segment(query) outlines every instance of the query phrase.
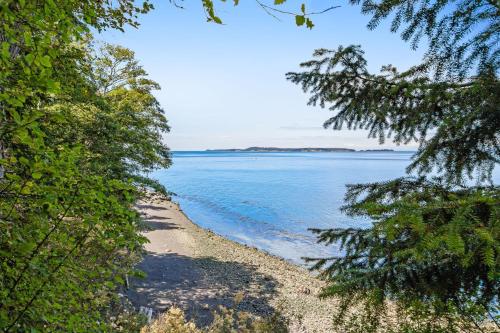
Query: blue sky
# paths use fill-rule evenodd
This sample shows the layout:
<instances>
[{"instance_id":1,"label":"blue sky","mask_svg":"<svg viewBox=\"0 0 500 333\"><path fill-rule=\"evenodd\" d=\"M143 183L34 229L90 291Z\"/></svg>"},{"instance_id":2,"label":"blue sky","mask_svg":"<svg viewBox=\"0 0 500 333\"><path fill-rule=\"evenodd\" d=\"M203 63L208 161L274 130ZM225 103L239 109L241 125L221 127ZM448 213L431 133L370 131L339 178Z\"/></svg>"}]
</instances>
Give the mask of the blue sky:
<instances>
[{"instance_id":1,"label":"blue sky","mask_svg":"<svg viewBox=\"0 0 500 333\"><path fill-rule=\"evenodd\" d=\"M298 70L299 63L310 59L314 48L336 48L340 45L359 44L364 48L370 70L378 71L382 65L389 64L405 69L420 61L423 50L414 51L395 34L389 32L388 21L372 32L365 27L370 17L362 15L359 6L351 6L345 1L306 1L307 11L317 11L333 5L341 5L341 7L313 18L315 26L312 30L296 27L292 16L280 15L280 22L268 15L253 0L242 0L236 8L230 3L218 3L217 9L225 25L207 24L200 0L185 1L182 9L175 8L168 0L155 1L155 10L140 18L141 26L137 29L127 29L125 33L109 31L97 36L98 40L122 45L135 51L137 57L152 79L160 83L163 89L156 94L166 113L173 131L164 138L172 150L200 150L210 148L241 148L252 146L305 147L388 148L395 147L390 142L381 147L376 140L366 138L366 131L335 131L322 129L322 124L332 113L327 110L307 106L307 97L300 88L285 80L285 72ZM288 9L298 9L303 1L289 0ZM397 149L415 149L415 144ZM262 1L271 4L272 0Z\"/></svg>"}]
</instances>

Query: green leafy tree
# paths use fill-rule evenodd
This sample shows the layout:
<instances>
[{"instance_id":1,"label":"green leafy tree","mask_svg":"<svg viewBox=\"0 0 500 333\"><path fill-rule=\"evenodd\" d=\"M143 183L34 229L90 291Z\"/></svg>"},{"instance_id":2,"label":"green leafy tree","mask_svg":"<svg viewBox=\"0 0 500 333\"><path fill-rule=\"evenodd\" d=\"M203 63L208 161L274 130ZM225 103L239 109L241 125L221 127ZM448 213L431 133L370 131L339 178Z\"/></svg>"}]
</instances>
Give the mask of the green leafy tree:
<instances>
[{"instance_id":1,"label":"green leafy tree","mask_svg":"<svg viewBox=\"0 0 500 333\"><path fill-rule=\"evenodd\" d=\"M80 87L74 93L80 98L86 94L88 95L76 104L69 104L63 99L58 103L51 104L48 108L48 112L64 120L50 124L46 131L51 133L51 144L55 145L67 142L84 143L90 154L89 167L97 174L125 180L133 180L136 185L150 186L166 195L166 190L159 184L143 175L159 167L168 168L171 162L169 148L163 143L162 136L170 130L167 121L159 103L151 92L160 88L157 83L147 78L147 74L134 58L134 51L118 46L105 44L94 52L89 46L84 47L87 61L79 65L84 74L83 79L88 81L88 86L80 84L73 86Z\"/></svg>"},{"instance_id":2,"label":"green leafy tree","mask_svg":"<svg viewBox=\"0 0 500 333\"><path fill-rule=\"evenodd\" d=\"M336 50L316 50L313 60L300 64L306 71L287 74L287 78L311 94L310 104L328 108L336 114L325 122L325 128L365 129L382 143L388 138L399 144L419 142L419 148L408 168L409 176L388 182L348 186L344 210L349 216L371 218L372 228L314 230L324 243L340 242L343 255L317 260L315 266L330 283L321 295L340 297L341 305L335 321L347 331L374 331L379 330L409 332L493 331L499 329L498 317L500 288L500 188L492 183L491 173L500 160L500 85L498 79L499 64L500 8L497 1L455 1L365 0L350 2L362 6L363 13L372 15L368 28L374 28L385 18L392 18L391 31L401 31L401 37L416 48L422 38L426 38L428 47L422 63L402 72L390 65L384 66L379 74L369 73L363 51L359 46L340 47ZM398 325L388 325L390 311L397 313Z\"/></svg>"}]
</instances>

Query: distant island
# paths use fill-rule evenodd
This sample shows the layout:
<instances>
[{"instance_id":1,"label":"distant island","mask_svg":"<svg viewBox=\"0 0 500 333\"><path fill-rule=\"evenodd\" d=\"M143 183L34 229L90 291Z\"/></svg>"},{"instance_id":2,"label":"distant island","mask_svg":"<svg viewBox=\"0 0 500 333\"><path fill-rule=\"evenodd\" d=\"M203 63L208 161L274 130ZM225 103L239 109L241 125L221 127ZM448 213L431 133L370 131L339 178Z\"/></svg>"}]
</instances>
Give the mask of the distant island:
<instances>
[{"instance_id":1,"label":"distant island","mask_svg":"<svg viewBox=\"0 0 500 333\"><path fill-rule=\"evenodd\" d=\"M235 152L356 152L356 149L342 148L321 148L315 147L293 148L289 148L267 147L251 147L247 148L241 149L236 148L230 149L208 149L205 151L212 151ZM375 149L371 150L370 149L366 150L361 150L358 152L391 152L395 150L391 149Z\"/></svg>"},{"instance_id":2,"label":"distant island","mask_svg":"<svg viewBox=\"0 0 500 333\"><path fill-rule=\"evenodd\" d=\"M364 150L359 150L359 152L394 152L394 150L392 149L368 149Z\"/></svg>"}]
</instances>

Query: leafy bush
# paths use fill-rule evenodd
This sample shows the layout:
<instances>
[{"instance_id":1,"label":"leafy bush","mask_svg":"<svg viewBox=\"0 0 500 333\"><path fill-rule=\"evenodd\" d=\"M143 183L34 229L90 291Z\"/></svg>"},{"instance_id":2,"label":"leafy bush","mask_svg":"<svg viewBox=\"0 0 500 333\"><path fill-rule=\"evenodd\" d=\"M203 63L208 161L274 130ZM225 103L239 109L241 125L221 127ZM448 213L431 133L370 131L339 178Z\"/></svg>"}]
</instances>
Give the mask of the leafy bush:
<instances>
[{"instance_id":1,"label":"leafy bush","mask_svg":"<svg viewBox=\"0 0 500 333\"><path fill-rule=\"evenodd\" d=\"M218 311L214 311L214 320L210 326L202 328L198 328L194 322L186 319L183 311L177 307L173 307L163 314L150 324L142 328L141 333L283 333L288 332L286 322L280 317L279 313L275 313L271 317L263 319L254 317L248 313L225 308L221 306Z\"/></svg>"}]
</instances>

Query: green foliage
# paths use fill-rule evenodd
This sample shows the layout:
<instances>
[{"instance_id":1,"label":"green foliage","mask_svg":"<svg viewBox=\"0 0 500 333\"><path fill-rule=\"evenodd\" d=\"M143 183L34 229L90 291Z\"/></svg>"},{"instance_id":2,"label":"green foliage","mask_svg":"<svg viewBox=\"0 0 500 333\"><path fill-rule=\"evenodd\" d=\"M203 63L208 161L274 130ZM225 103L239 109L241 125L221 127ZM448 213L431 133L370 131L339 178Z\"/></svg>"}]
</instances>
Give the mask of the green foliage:
<instances>
[{"instance_id":1,"label":"green foliage","mask_svg":"<svg viewBox=\"0 0 500 333\"><path fill-rule=\"evenodd\" d=\"M89 152L89 166L98 174L120 179L132 179L135 183L154 187L165 194L167 190L142 175L158 167L168 168L170 164L170 156L168 147L162 143L162 134L169 131L166 118L157 100L152 94L153 90L159 89L159 84L147 78L146 73L134 58L134 53L122 47L105 44L95 52L90 49L85 49L87 62L79 66L87 71L83 73L90 86L79 84L73 93L81 97L85 96L84 100L74 104L67 103L64 99L60 102L52 103L47 109L47 113L58 116L62 120L48 125L47 132L52 133L49 139L51 146L69 142L84 143Z\"/></svg>"},{"instance_id":2,"label":"green foliage","mask_svg":"<svg viewBox=\"0 0 500 333\"><path fill-rule=\"evenodd\" d=\"M479 1L461 0L454 1L448 0L433 1L423 0L350 0L351 4L361 4L363 13L373 16L368 25L368 29L375 29L383 19L391 17L391 32L401 31L401 38L411 43L412 48L417 48L422 38L427 37L428 45L424 65L438 77L446 74L448 78L464 78L471 73L471 69L478 68L480 72L490 70L499 66L498 36L500 32L500 24L499 20L500 6L498 0L483 0Z\"/></svg>"},{"instance_id":3,"label":"green foliage","mask_svg":"<svg viewBox=\"0 0 500 333\"><path fill-rule=\"evenodd\" d=\"M434 168L445 173L446 178L451 181L460 182L465 174L471 176L477 172L480 179L488 179L494 166L500 159L500 143L498 133L498 125L500 124L499 99L500 84L494 71L482 72L473 79L462 81L439 81L431 79L422 68L416 67L400 73L392 66L384 66L380 74L371 74L367 69L367 63L359 46L340 47L335 51L320 49L313 54L316 59L300 64L309 71L298 73L288 73L287 78L293 82L301 85L304 91L312 93L308 104L324 106L329 105L329 109L337 113L325 122L324 126L339 130L345 126L349 129L369 129L369 137L378 138L382 144L388 136L397 144L405 144L412 141L420 142L421 146L408 170L423 173L429 172Z\"/></svg>"},{"instance_id":4,"label":"green foliage","mask_svg":"<svg viewBox=\"0 0 500 333\"><path fill-rule=\"evenodd\" d=\"M275 0L273 3L274 6L265 4L265 3L259 0L254 0L266 13L275 18L278 19L277 15L283 14L295 17L295 22L297 26L304 26L310 29L314 27L313 21L309 18L313 15L321 14L336 8L341 6L332 6L325 9L319 12L307 12L305 8L305 3L302 3L300 7L300 11L293 12L282 9L278 6L286 4L287 0ZM217 15L213 0L201 0L204 9L207 17L207 22L213 22L219 24L223 24L222 19ZM239 4L239 0L233 0L234 7ZM222 2L226 2L226 0L219 0Z\"/></svg>"},{"instance_id":5,"label":"green foliage","mask_svg":"<svg viewBox=\"0 0 500 333\"><path fill-rule=\"evenodd\" d=\"M379 74L369 73L363 52L359 46L340 47L336 50L316 50L313 60L303 63L304 72L287 74L287 78L311 94L309 104L328 108L336 114L325 122L325 128L365 129L382 143L388 138L399 144L418 142L419 148L407 170L418 174L419 178L406 177L388 182L348 186L344 210L349 216L367 218L373 221L372 228L359 228L316 230L320 242L341 244L342 256L318 259L315 266L330 283L323 293L323 297L338 296L341 304L335 322L343 331L360 332L424 332L493 331L499 329L500 267L500 188L492 183L491 173L500 160L500 101L498 33L500 23L498 1L454 1L366 0L351 2L355 4L362 3L362 12L373 15L368 28L374 28L385 18L392 17L391 31L402 29L402 38L416 47L423 36L428 39L428 48L422 64L401 72L391 65L384 66ZM470 178L476 182L476 186L470 186Z\"/></svg>"},{"instance_id":6,"label":"green foliage","mask_svg":"<svg viewBox=\"0 0 500 333\"><path fill-rule=\"evenodd\" d=\"M226 308L221 306L218 310L213 312L214 319L210 326L202 328L198 328L194 322L186 320L184 312L180 308L172 307L166 312L151 323L142 328L141 333L237 333L288 333L287 324L277 313L268 318L257 318L246 312L238 311L233 308Z\"/></svg>"},{"instance_id":7,"label":"green foliage","mask_svg":"<svg viewBox=\"0 0 500 333\"><path fill-rule=\"evenodd\" d=\"M498 241L500 234L500 189L493 187L477 187L454 190L447 188L442 184L421 179L402 178L384 183L353 185L349 187L345 211L349 216L367 217L373 220L373 227L369 229L342 229L314 230L319 236L319 240L327 243L340 242L342 256L317 261L314 270L329 265L321 272L324 277L335 277L334 283L323 291L322 296L340 295L352 302L373 296L380 300L397 300L401 310L419 305L423 302L432 304L435 316L450 312L450 307L459 312L465 312L468 301L473 300L475 305L494 313L500 290L500 245ZM381 319L375 311L374 319ZM443 322L437 322L435 326L442 326Z\"/></svg>"},{"instance_id":8,"label":"green foliage","mask_svg":"<svg viewBox=\"0 0 500 333\"><path fill-rule=\"evenodd\" d=\"M137 7L133 1L5 1L0 4L1 39L0 68L0 330L7 332L73 332L110 331L117 322L111 319L120 308L116 292L123 283L125 274L134 274L133 267L139 257L145 238L140 235L140 219L133 206L140 194L140 186L154 184L143 173L158 167L167 167L170 162L168 149L160 143L161 135L169 129L161 109L151 93L158 85L147 79L146 74L133 58L133 53L123 48L105 45L101 55L93 53L85 41L89 27L99 30L109 28L122 29L126 25L136 26L136 15L149 11L152 7L148 1Z\"/></svg>"}]
</instances>

